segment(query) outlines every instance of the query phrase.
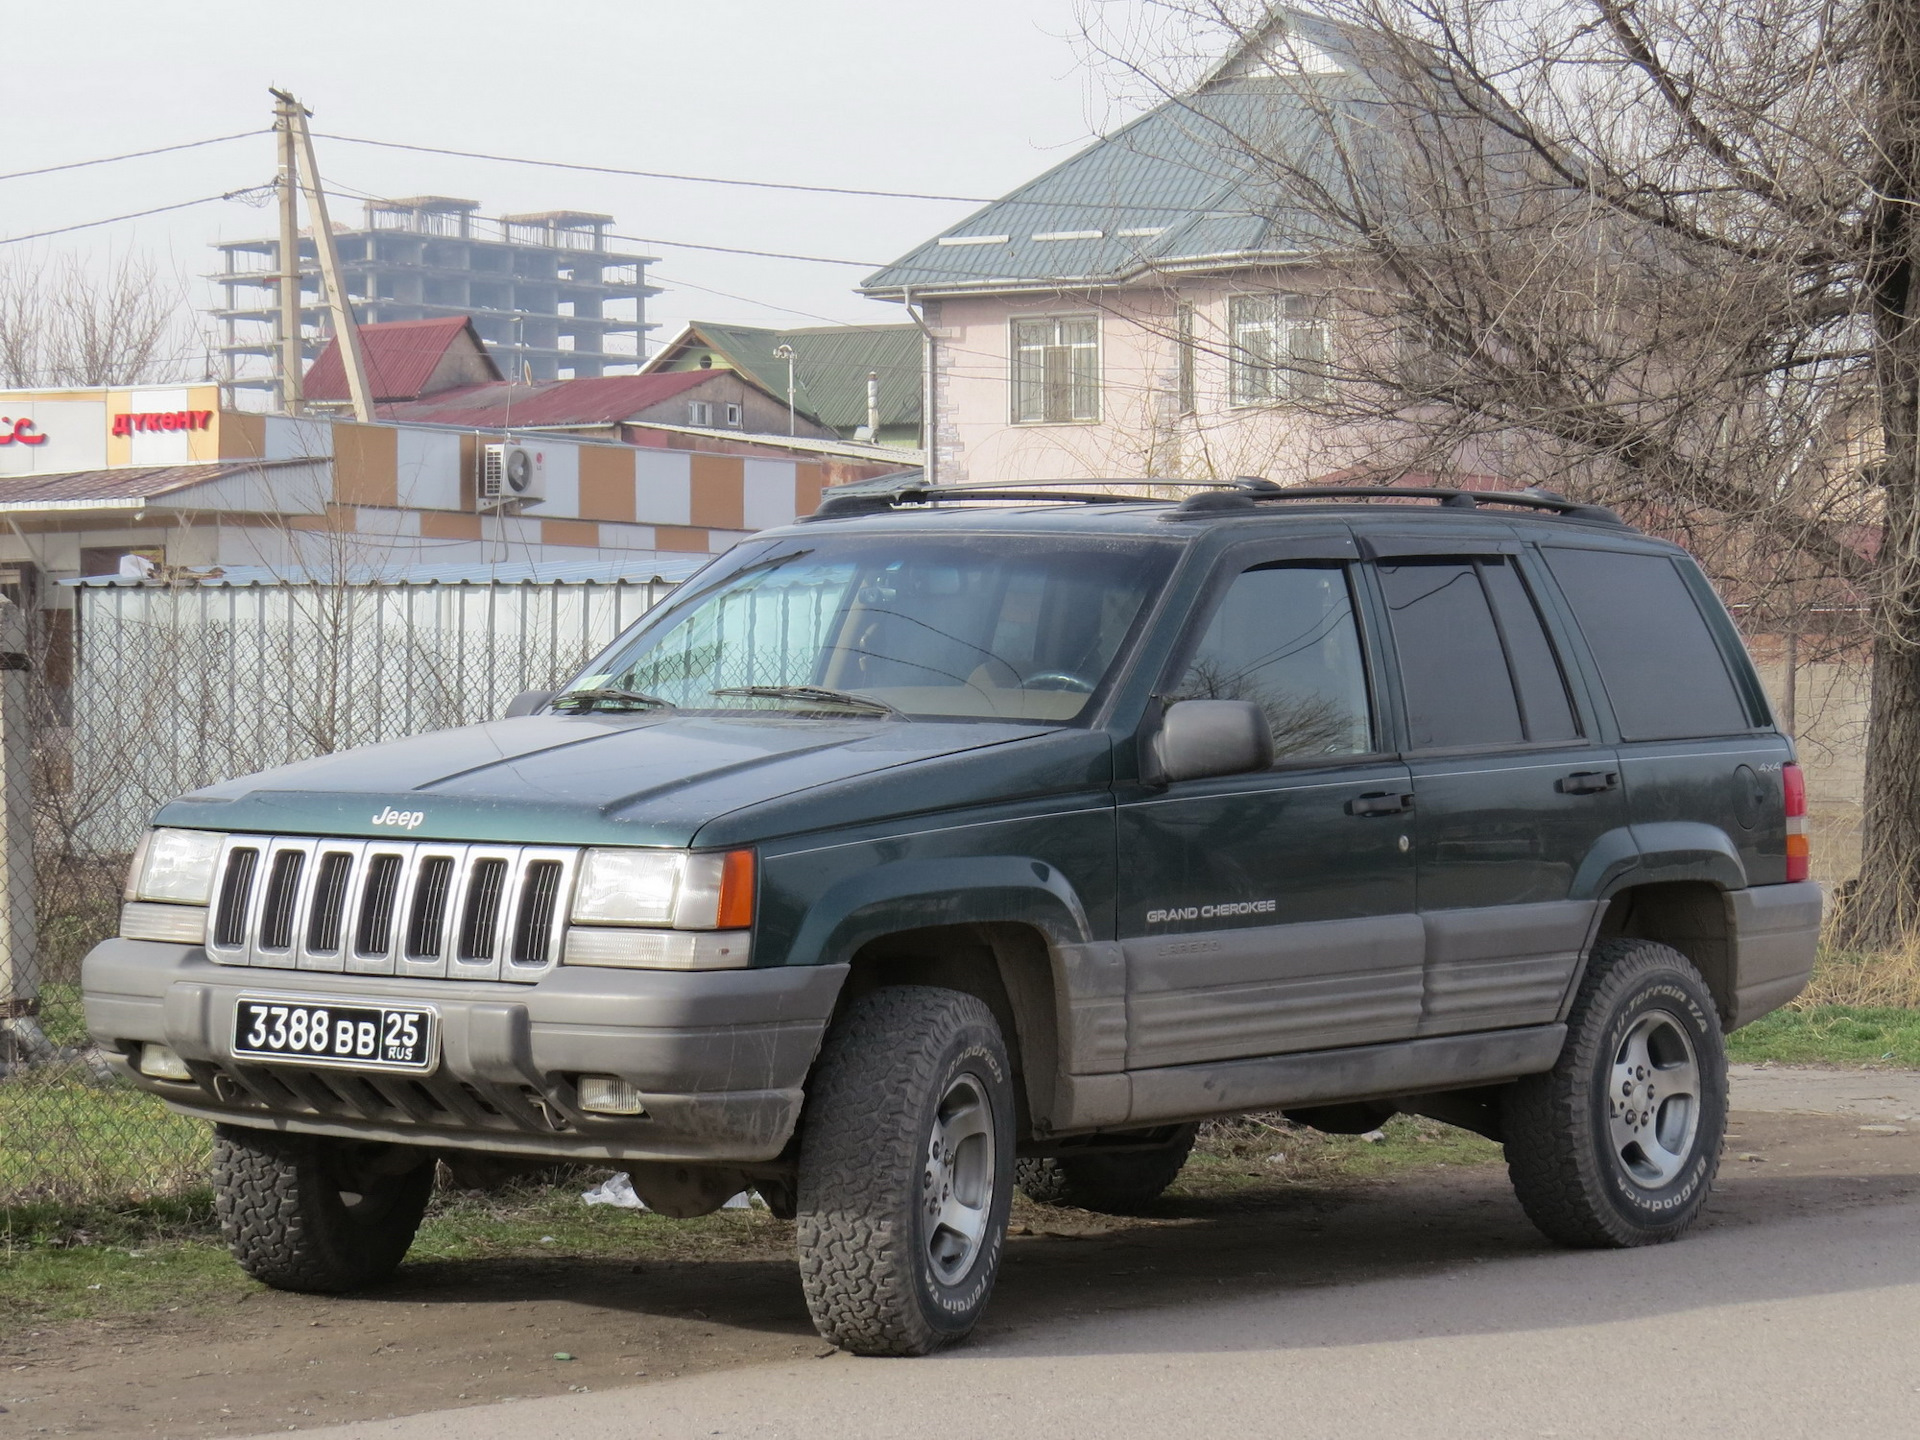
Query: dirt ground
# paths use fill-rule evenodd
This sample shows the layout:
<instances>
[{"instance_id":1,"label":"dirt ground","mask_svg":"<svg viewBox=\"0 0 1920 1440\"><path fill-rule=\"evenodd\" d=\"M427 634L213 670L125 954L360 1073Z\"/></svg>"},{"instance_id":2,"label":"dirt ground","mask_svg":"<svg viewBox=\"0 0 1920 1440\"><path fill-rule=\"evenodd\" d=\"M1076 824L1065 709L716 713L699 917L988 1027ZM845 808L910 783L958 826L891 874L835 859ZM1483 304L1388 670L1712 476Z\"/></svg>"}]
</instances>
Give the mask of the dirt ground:
<instances>
[{"instance_id":1,"label":"dirt ground","mask_svg":"<svg viewBox=\"0 0 1920 1440\"><path fill-rule=\"evenodd\" d=\"M246 1435L577 1390L636 1387L674 1376L832 1352L812 1333L785 1243L787 1227L768 1223L765 1255L721 1261L633 1264L581 1259L473 1261L408 1265L398 1283L366 1298L320 1299L260 1291L218 1316L175 1314L41 1326L0 1342L0 1433L150 1436ZM1169 1200L1153 1220L1126 1220L1022 1207L984 1332L1007 1333L1073 1316L1419 1274L1547 1249L1522 1216L1497 1163L1431 1167L1385 1179L1306 1187L1261 1179L1229 1196ZM1862 1129L1862 1116L1736 1111L1719 1184L1702 1225L1745 1226L1815 1211L1879 1204L1920 1193L1920 1125Z\"/></svg>"}]
</instances>

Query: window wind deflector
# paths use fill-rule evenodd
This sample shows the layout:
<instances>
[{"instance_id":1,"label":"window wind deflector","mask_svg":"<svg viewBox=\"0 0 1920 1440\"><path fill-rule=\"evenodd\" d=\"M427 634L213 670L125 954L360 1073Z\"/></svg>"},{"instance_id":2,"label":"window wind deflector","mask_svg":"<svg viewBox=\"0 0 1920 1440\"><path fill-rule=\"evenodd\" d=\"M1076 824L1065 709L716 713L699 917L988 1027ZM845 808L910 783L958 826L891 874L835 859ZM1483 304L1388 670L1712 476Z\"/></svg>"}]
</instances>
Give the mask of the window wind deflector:
<instances>
[{"instance_id":1,"label":"window wind deflector","mask_svg":"<svg viewBox=\"0 0 1920 1440\"><path fill-rule=\"evenodd\" d=\"M603 706L637 706L644 709L677 709L673 702L645 692L612 687L600 687L565 692L548 703L556 711L585 711Z\"/></svg>"},{"instance_id":2,"label":"window wind deflector","mask_svg":"<svg viewBox=\"0 0 1920 1440\"><path fill-rule=\"evenodd\" d=\"M794 700L837 707L882 716L904 718L906 713L886 701L852 692L805 685L747 685L713 689L709 693L718 697L743 697Z\"/></svg>"}]
</instances>

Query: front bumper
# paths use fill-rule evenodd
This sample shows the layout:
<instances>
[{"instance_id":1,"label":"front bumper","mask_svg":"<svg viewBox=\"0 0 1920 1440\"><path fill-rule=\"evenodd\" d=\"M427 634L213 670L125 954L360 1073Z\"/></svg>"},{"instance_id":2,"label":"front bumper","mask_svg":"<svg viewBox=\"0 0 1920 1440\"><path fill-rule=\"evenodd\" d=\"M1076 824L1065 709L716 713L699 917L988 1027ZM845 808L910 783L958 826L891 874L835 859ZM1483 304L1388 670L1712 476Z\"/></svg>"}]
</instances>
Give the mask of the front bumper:
<instances>
[{"instance_id":1,"label":"front bumper","mask_svg":"<svg viewBox=\"0 0 1920 1440\"><path fill-rule=\"evenodd\" d=\"M533 1157L751 1163L778 1157L797 1123L805 1080L846 972L846 966L783 967L694 973L558 967L535 984L445 981L214 965L199 947L115 939L99 944L83 962L82 981L88 1028L127 1077L180 1112L223 1123ZM426 1077L232 1058L234 1002L242 994L427 1004L438 1011L441 1049L438 1069ZM642 1093L645 1116L606 1116L580 1111L575 1084L579 1074L619 1075ZM166 1044L184 1058L192 1082L161 1081L137 1073L132 1061L143 1041Z\"/></svg>"}]
</instances>

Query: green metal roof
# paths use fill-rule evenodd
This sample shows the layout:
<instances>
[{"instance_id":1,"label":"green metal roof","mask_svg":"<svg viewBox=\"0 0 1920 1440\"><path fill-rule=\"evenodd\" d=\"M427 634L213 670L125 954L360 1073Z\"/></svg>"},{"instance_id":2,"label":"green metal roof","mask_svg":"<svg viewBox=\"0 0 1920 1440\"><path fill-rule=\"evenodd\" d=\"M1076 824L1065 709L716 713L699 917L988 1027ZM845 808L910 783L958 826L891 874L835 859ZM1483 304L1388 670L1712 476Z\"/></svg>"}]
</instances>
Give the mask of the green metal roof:
<instances>
[{"instance_id":1,"label":"green metal roof","mask_svg":"<svg viewBox=\"0 0 1920 1440\"><path fill-rule=\"evenodd\" d=\"M868 277L859 288L869 295L896 298L906 291L935 294L1116 284L1153 271L1220 268L1300 257L1328 239L1324 226L1284 202L1257 164L1259 153L1285 153L1309 170L1335 161L1324 139L1328 107L1343 109L1370 88L1360 48L1352 31L1300 12L1277 8L1261 31L1192 93L1169 100Z\"/></svg>"},{"instance_id":2,"label":"green metal roof","mask_svg":"<svg viewBox=\"0 0 1920 1440\"><path fill-rule=\"evenodd\" d=\"M787 363L773 354L782 343L794 349L795 408L834 430L847 434L867 422L867 375L873 371L879 376L879 418L882 428L919 428L922 396L922 338L916 326L908 324L830 326L784 330L692 321L684 335L665 349L647 369L682 368L681 359L691 349L708 349L779 397L787 394Z\"/></svg>"}]
</instances>

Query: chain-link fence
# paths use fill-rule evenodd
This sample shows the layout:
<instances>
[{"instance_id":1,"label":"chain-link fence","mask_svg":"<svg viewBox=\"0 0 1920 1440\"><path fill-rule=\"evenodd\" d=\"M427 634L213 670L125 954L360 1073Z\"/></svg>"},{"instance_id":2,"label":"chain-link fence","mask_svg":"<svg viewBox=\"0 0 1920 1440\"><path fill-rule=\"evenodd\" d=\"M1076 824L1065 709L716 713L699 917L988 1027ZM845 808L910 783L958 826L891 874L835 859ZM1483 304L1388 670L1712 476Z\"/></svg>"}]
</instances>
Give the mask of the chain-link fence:
<instances>
[{"instance_id":1,"label":"chain-link fence","mask_svg":"<svg viewBox=\"0 0 1920 1440\"><path fill-rule=\"evenodd\" d=\"M85 952L116 929L125 869L142 829L165 800L206 783L337 750L497 717L517 692L554 686L627 627L671 587L659 581L492 584L87 585L77 588L75 610L30 615L0 601L0 990L0 1202L106 1200L162 1193L200 1182L208 1143L204 1125L181 1118L116 1078L87 1037L77 981Z\"/></svg>"}]
</instances>

